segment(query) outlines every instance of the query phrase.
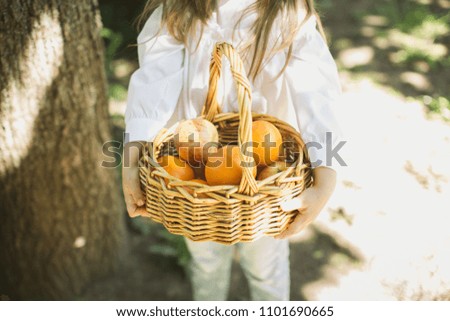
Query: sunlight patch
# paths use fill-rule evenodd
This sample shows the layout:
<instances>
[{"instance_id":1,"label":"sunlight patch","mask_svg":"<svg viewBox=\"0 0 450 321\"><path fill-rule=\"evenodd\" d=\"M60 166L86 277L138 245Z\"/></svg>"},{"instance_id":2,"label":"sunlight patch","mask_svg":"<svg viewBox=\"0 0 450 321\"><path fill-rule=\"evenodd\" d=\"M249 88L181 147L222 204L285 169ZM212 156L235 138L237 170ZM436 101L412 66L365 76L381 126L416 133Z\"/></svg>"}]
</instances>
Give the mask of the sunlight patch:
<instances>
[{"instance_id":1,"label":"sunlight patch","mask_svg":"<svg viewBox=\"0 0 450 321\"><path fill-rule=\"evenodd\" d=\"M6 99L3 103L7 111L6 116L1 119L0 128L4 129L4 134L0 136L3 156L5 163L0 169L0 175L12 168L20 166L21 161L28 153L33 137L33 129L43 101L48 89L58 75L63 59L63 37L57 11L48 11L43 13L35 21L27 43L18 59L20 66L20 79L11 79L5 89Z\"/></svg>"}]
</instances>

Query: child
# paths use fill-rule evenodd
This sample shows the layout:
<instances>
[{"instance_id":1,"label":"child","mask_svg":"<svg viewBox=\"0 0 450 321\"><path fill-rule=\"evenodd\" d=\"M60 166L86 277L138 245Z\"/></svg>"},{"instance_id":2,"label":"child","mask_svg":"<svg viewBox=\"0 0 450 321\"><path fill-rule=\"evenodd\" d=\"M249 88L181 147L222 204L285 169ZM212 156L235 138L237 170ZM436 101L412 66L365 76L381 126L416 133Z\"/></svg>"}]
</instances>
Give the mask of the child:
<instances>
[{"instance_id":1,"label":"child","mask_svg":"<svg viewBox=\"0 0 450 321\"><path fill-rule=\"evenodd\" d=\"M289 273L289 250L287 237L301 231L315 219L330 197L336 184L336 173L326 161L326 146L336 142L338 129L331 109L340 90L336 66L326 44L319 19L310 0L150 0L141 17L145 24L138 38L139 67L130 80L128 103L125 117L128 140L124 152L130 156L131 165L123 167L123 188L128 212L131 217L140 216L144 211L144 197L139 187L138 168L138 151L130 147L132 142L151 141L160 130L182 119L190 119L198 116L204 104L208 87L210 57L215 43L223 41L230 43L236 48L242 57L252 85L253 95L252 111L259 113L267 113L287 122L300 131L304 141L310 145L309 155L313 164L314 185L303 192L299 198L284 206L286 210L298 210L299 214L287 230L276 238L266 237L251 243L240 243L234 246L227 246L211 242L195 242L185 239L192 258L190 266L194 300L226 300L228 292L232 255L235 248L239 251L241 265L249 282L252 300L288 300L290 284ZM235 112L237 107L233 81L224 57L224 73L222 77L220 105L223 112L231 111ZM335 135L331 142L326 137L327 131Z\"/></svg>"}]
</instances>

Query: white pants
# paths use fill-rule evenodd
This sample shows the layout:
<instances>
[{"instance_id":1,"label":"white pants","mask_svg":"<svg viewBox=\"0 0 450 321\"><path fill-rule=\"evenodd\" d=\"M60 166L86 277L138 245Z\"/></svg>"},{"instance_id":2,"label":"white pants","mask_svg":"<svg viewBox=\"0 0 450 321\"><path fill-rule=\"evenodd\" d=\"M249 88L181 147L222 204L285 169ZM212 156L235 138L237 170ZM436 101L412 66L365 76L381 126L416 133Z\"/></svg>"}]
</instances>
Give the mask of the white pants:
<instances>
[{"instance_id":1,"label":"white pants","mask_svg":"<svg viewBox=\"0 0 450 321\"><path fill-rule=\"evenodd\" d=\"M191 260L189 268L193 291L194 300L205 301L209 300L222 301L227 299L229 287L231 267L234 249L238 249L241 266L248 281L252 300L260 301L264 300L289 300L290 277L289 270L289 245L287 240L277 240L271 237L264 237L252 243L241 243L231 246L224 245L212 242L194 242L186 238L186 243L191 255Z\"/></svg>"}]
</instances>

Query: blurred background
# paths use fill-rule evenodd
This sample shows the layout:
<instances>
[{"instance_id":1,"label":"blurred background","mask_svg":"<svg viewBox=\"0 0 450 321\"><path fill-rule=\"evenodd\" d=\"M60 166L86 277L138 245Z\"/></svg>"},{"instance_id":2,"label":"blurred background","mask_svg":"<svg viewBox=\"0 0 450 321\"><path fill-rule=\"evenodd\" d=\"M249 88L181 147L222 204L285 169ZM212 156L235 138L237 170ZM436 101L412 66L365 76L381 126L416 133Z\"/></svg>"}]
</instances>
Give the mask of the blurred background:
<instances>
[{"instance_id":1,"label":"blurred background","mask_svg":"<svg viewBox=\"0 0 450 321\"><path fill-rule=\"evenodd\" d=\"M3 299L138 300L191 300L190 286L185 268L190 257L181 238L167 233L161 226L146 219L128 219L124 208L119 182L119 168L94 172L105 136L121 143L124 129L124 115L129 77L137 67L135 18L144 5L144 1L100 0L98 11L91 19L97 23L91 27L90 39L102 38L95 43L98 48L86 70L74 80L64 80L64 72L76 71L66 53L78 30L63 27L71 22L42 1L35 2L30 10L43 13L38 24L28 23L22 31L24 45L11 51L20 54L14 59L2 51L2 72L10 77L2 85L3 104L0 113L2 123L0 163L0 224L0 262L4 267L0 275L0 294ZM291 241L292 300L450 300L450 0L339 0L317 0L332 52L339 67L344 96L335 110L347 140L343 152L348 166L340 172L336 193L313 226ZM45 94L40 95L22 80L33 78L22 67L33 68L27 44L34 41L36 49L47 44L32 31L37 25L52 36L50 56L42 58L51 69L51 59L61 59L56 70L40 78ZM230 300L249 300L249 295L243 274L235 261L232 276ZM57 136L84 143L78 128L94 138L90 148L69 147L63 143L49 144L52 135L45 134L49 128L55 128ZM66 111L67 95L74 90L89 92L88 98L81 100L95 112L81 109ZM34 94L37 111L29 111L24 117L31 120L18 124L20 94L28 96ZM104 73L107 78L94 80L106 84L103 91L93 93L81 80L91 73ZM91 167L81 166L78 153L92 153ZM53 160L56 170L50 170L35 157ZM15 25L5 17L15 10L10 6L2 15L3 22ZM60 45L54 36L61 36L63 52L59 57L55 49ZM103 204L102 211L98 203L88 204L93 195ZM91 1L82 1L88 11L92 11ZM73 175L78 169L91 175ZM80 55L86 55L76 46L72 49ZM80 21L84 15L74 14L74 20ZM66 81L69 90L58 89ZM53 18L63 22L53 26ZM104 43L104 57L97 57L101 52ZM70 118L72 127L63 124ZM80 28L79 37L87 34ZM6 40L13 35L1 34ZM68 148L71 156L63 157ZM104 181L101 189L95 186ZM91 132L85 128L91 124Z\"/></svg>"}]
</instances>

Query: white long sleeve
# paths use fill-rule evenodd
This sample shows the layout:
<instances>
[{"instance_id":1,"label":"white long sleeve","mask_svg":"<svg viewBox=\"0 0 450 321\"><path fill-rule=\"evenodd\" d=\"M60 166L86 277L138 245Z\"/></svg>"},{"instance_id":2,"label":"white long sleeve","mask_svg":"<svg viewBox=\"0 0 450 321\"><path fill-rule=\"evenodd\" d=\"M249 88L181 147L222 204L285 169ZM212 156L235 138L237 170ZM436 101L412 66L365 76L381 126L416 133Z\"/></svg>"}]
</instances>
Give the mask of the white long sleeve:
<instances>
[{"instance_id":1,"label":"white long sleeve","mask_svg":"<svg viewBox=\"0 0 450 321\"><path fill-rule=\"evenodd\" d=\"M303 139L308 146L309 155L314 166L338 167L336 159L331 162L329 151L341 140L342 135L334 114L334 109L341 92L340 84L336 65L324 40L316 28L316 17L310 17L295 39L293 50L293 56L285 72L286 81L290 89L290 93L296 116L297 124Z\"/></svg>"},{"instance_id":2,"label":"white long sleeve","mask_svg":"<svg viewBox=\"0 0 450 321\"><path fill-rule=\"evenodd\" d=\"M161 9L159 8L152 15L146 23L138 38L139 69L133 73L129 85L127 108L125 113L126 133L128 134L127 141L151 141L166 124L173 115L182 89L184 61L184 45L170 36L165 28L161 28Z\"/></svg>"}]
</instances>

